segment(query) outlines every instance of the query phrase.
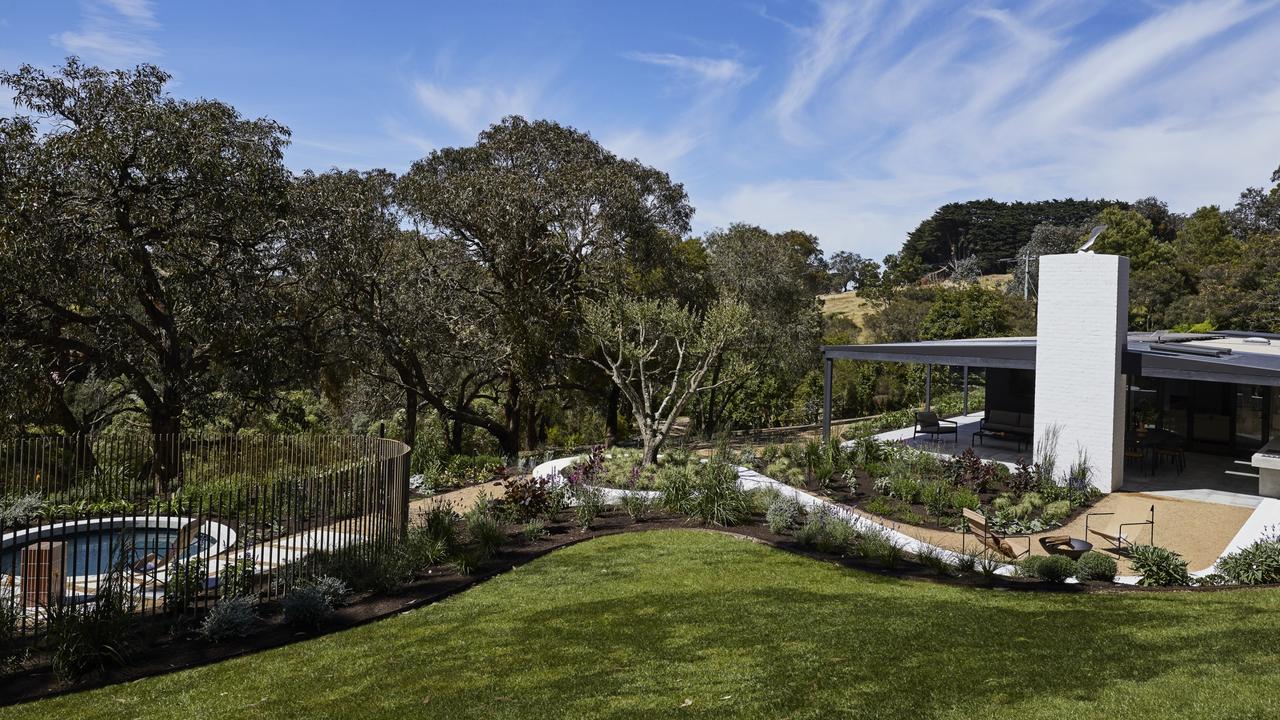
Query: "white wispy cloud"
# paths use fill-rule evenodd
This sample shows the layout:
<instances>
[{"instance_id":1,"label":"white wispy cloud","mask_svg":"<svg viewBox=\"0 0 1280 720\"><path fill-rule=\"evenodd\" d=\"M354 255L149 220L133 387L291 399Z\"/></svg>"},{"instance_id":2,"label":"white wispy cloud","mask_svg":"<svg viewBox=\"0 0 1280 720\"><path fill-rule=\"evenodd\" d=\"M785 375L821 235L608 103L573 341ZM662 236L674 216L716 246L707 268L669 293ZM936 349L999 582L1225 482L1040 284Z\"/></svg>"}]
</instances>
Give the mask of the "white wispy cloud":
<instances>
[{"instance_id":1,"label":"white wispy cloud","mask_svg":"<svg viewBox=\"0 0 1280 720\"><path fill-rule=\"evenodd\" d=\"M921 12L919 7L821 4L812 25L786 31L795 43L787 79L765 109L782 142L752 146L779 169L763 175L769 179L723 184L709 195L692 186L700 229L741 219L779 229L796 227L817 232L827 249L854 249L879 256L898 249L907 232L944 202L990 197L1007 201L1073 196L1130 200L1154 194L1182 212L1210 202L1230 206L1244 186L1265 183L1280 154L1280 74L1268 60L1280 35L1280 3L1231 0L1224 2L1182 2L1145 9L1145 17L1099 35L1096 14L1106 7L1046 3L972 9L944 3Z\"/></svg>"},{"instance_id":2,"label":"white wispy cloud","mask_svg":"<svg viewBox=\"0 0 1280 720\"><path fill-rule=\"evenodd\" d=\"M799 126L796 116L801 112L831 73L847 62L872 29L876 5L870 2L855 4L824 2L820 7L819 22L814 26L797 30L800 37L801 49L794 60L789 78L774 106L774 112L784 137L793 142L802 142L808 139Z\"/></svg>"},{"instance_id":3,"label":"white wispy cloud","mask_svg":"<svg viewBox=\"0 0 1280 720\"><path fill-rule=\"evenodd\" d=\"M160 27L149 0L85 0L79 29L56 33L51 39L53 44L72 54L79 55L92 62L115 66L124 66L155 59L160 55L160 50L151 37L151 33Z\"/></svg>"},{"instance_id":4,"label":"white wispy cloud","mask_svg":"<svg viewBox=\"0 0 1280 720\"><path fill-rule=\"evenodd\" d=\"M743 85L750 82L756 77L757 69L747 67L735 59L699 57L668 53L631 52L624 54L626 58L639 62L655 65L672 69L681 75L701 83L710 84Z\"/></svg>"},{"instance_id":5,"label":"white wispy cloud","mask_svg":"<svg viewBox=\"0 0 1280 720\"><path fill-rule=\"evenodd\" d=\"M536 109L541 92L539 87L531 84L518 85L511 88L504 88L491 84L460 86L447 86L433 82L418 80L413 85L415 97L423 110L443 122L459 135L473 137L482 129L508 115L515 114L530 116Z\"/></svg>"}]
</instances>

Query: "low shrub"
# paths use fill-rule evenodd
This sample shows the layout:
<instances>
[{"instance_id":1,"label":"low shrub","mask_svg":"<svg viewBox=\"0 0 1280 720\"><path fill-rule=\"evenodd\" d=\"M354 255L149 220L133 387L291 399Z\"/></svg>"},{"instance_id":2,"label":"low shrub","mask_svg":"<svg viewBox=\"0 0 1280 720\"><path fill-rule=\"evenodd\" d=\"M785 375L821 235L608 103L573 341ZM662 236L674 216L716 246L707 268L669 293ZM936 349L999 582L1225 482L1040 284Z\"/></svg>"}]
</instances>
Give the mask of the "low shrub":
<instances>
[{"instance_id":1,"label":"low shrub","mask_svg":"<svg viewBox=\"0 0 1280 720\"><path fill-rule=\"evenodd\" d=\"M205 617L199 629L200 635L211 642L219 642L236 637L243 637L248 635L257 620L255 605L253 599L243 596L234 596L217 603Z\"/></svg>"},{"instance_id":2,"label":"low shrub","mask_svg":"<svg viewBox=\"0 0 1280 720\"><path fill-rule=\"evenodd\" d=\"M788 457L780 457L767 465L762 473L766 476L797 488L805 483L805 474L803 469L797 466Z\"/></svg>"},{"instance_id":3,"label":"low shrub","mask_svg":"<svg viewBox=\"0 0 1280 720\"><path fill-rule=\"evenodd\" d=\"M696 467L694 471L696 478L689 514L705 524L721 526L733 526L741 524L749 517L753 504L748 493L741 488L737 469L728 463L718 459L713 459Z\"/></svg>"},{"instance_id":4,"label":"low shrub","mask_svg":"<svg viewBox=\"0 0 1280 720\"><path fill-rule=\"evenodd\" d=\"M326 575L315 578L311 583L321 595L329 607L334 608L339 607L344 604L351 591L347 584L342 580L336 577Z\"/></svg>"},{"instance_id":5,"label":"low shrub","mask_svg":"<svg viewBox=\"0 0 1280 720\"><path fill-rule=\"evenodd\" d=\"M1055 583L1061 583L1075 575L1077 570L1075 561L1065 555L1052 555L1044 556L1030 555L1022 560L1019 564L1019 572L1025 576L1044 580Z\"/></svg>"},{"instance_id":6,"label":"low shrub","mask_svg":"<svg viewBox=\"0 0 1280 720\"><path fill-rule=\"evenodd\" d=\"M977 560L978 569L985 580L989 581L998 576L1001 568L1006 564L1006 560L1001 556L995 553L988 551L983 551L978 555Z\"/></svg>"},{"instance_id":7,"label":"low shrub","mask_svg":"<svg viewBox=\"0 0 1280 720\"><path fill-rule=\"evenodd\" d=\"M977 492L969 488L962 487L953 490L950 497L950 508L958 513L958 512L964 509L979 510L981 503L980 497Z\"/></svg>"},{"instance_id":8,"label":"low shrub","mask_svg":"<svg viewBox=\"0 0 1280 720\"><path fill-rule=\"evenodd\" d=\"M1245 585L1280 583L1280 540L1268 538L1256 542L1235 552L1224 555L1218 560L1216 568L1219 573L1229 579L1231 583Z\"/></svg>"},{"instance_id":9,"label":"low shrub","mask_svg":"<svg viewBox=\"0 0 1280 720\"><path fill-rule=\"evenodd\" d=\"M13 588L0 585L0 676L13 670L24 662L28 654L27 650L21 646L20 641L23 618L23 613L15 597Z\"/></svg>"},{"instance_id":10,"label":"low shrub","mask_svg":"<svg viewBox=\"0 0 1280 720\"><path fill-rule=\"evenodd\" d=\"M789 532L795 527L802 512L800 504L793 496L777 494L765 512L765 520L770 531L776 534L785 534Z\"/></svg>"},{"instance_id":11,"label":"low shrub","mask_svg":"<svg viewBox=\"0 0 1280 720\"><path fill-rule=\"evenodd\" d=\"M419 526L411 527L407 535L404 545L406 551L415 569L420 569L439 564L445 561L450 553L456 546L456 537L451 524L448 531L442 538L439 531L426 526Z\"/></svg>"},{"instance_id":12,"label":"low shrub","mask_svg":"<svg viewBox=\"0 0 1280 720\"><path fill-rule=\"evenodd\" d=\"M444 471L454 483L464 485L473 485L490 481L501 474L504 466L502 459L496 456L480 455L457 455L449 458Z\"/></svg>"},{"instance_id":13,"label":"low shrub","mask_svg":"<svg viewBox=\"0 0 1280 720\"><path fill-rule=\"evenodd\" d=\"M310 629L317 628L333 614L333 607L328 603L322 590L313 584L306 584L293 589L281 599L285 622L292 626Z\"/></svg>"},{"instance_id":14,"label":"low shrub","mask_svg":"<svg viewBox=\"0 0 1280 720\"><path fill-rule=\"evenodd\" d=\"M1187 567L1187 562L1177 553L1162 547L1151 545L1133 545L1131 550L1129 559L1135 570L1141 575L1138 584L1144 586L1186 586L1191 582Z\"/></svg>"},{"instance_id":15,"label":"low shrub","mask_svg":"<svg viewBox=\"0 0 1280 720\"><path fill-rule=\"evenodd\" d=\"M521 535L526 542L534 542L548 535L545 524L541 519L535 519L529 521L522 526L521 531Z\"/></svg>"},{"instance_id":16,"label":"low shrub","mask_svg":"<svg viewBox=\"0 0 1280 720\"><path fill-rule=\"evenodd\" d=\"M466 576L473 574L483 561L474 550L469 548L463 548L454 554L452 560L452 565L454 569L458 574Z\"/></svg>"},{"instance_id":17,"label":"low shrub","mask_svg":"<svg viewBox=\"0 0 1280 720\"><path fill-rule=\"evenodd\" d=\"M1200 587L1214 587L1225 586L1234 584L1230 578L1220 573L1209 573L1205 575L1193 578L1193 584Z\"/></svg>"},{"instance_id":18,"label":"low shrub","mask_svg":"<svg viewBox=\"0 0 1280 720\"><path fill-rule=\"evenodd\" d=\"M974 573L978 566L980 550L968 550L968 551L957 553L955 558L954 565L955 571L960 574Z\"/></svg>"},{"instance_id":19,"label":"low shrub","mask_svg":"<svg viewBox=\"0 0 1280 720\"><path fill-rule=\"evenodd\" d=\"M929 514L936 517L946 514L951 507L952 493L952 487L944 481L939 480L922 485L919 494L922 503Z\"/></svg>"},{"instance_id":20,"label":"low shrub","mask_svg":"<svg viewBox=\"0 0 1280 720\"><path fill-rule=\"evenodd\" d=\"M659 468L656 478L656 483L659 490L659 505L668 512L680 514L690 514L691 505L694 494L694 487L693 468L686 466L664 466Z\"/></svg>"},{"instance_id":21,"label":"low shrub","mask_svg":"<svg viewBox=\"0 0 1280 720\"><path fill-rule=\"evenodd\" d=\"M850 523L837 515L824 505L809 512L804 523L795 531L794 538L803 545L827 552L844 552L850 549L857 538L857 533Z\"/></svg>"},{"instance_id":22,"label":"low shrub","mask_svg":"<svg viewBox=\"0 0 1280 720\"><path fill-rule=\"evenodd\" d=\"M549 489L547 508L542 518L548 522L555 522L559 517L569 506L571 498L570 488L564 484L555 484Z\"/></svg>"},{"instance_id":23,"label":"low shrub","mask_svg":"<svg viewBox=\"0 0 1280 720\"><path fill-rule=\"evenodd\" d=\"M505 481L504 505L510 510L513 522L522 522L546 515L551 501L551 481L546 477L516 476Z\"/></svg>"},{"instance_id":24,"label":"low shrub","mask_svg":"<svg viewBox=\"0 0 1280 720\"><path fill-rule=\"evenodd\" d=\"M579 486L574 489L573 495L575 519L580 529L584 531L588 530L603 510L604 506L604 494L601 489L587 486Z\"/></svg>"},{"instance_id":25,"label":"low shrub","mask_svg":"<svg viewBox=\"0 0 1280 720\"><path fill-rule=\"evenodd\" d=\"M0 498L0 527L6 528L21 527L31 524L46 514L46 503L40 493L31 493L23 495L14 495Z\"/></svg>"},{"instance_id":26,"label":"low shrub","mask_svg":"<svg viewBox=\"0 0 1280 720\"><path fill-rule=\"evenodd\" d=\"M1076 564L1076 578L1083 581L1096 581L1113 582L1118 570L1116 561L1107 555L1094 551L1087 551L1081 555Z\"/></svg>"},{"instance_id":27,"label":"low shrub","mask_svg":"<svg viewBox=\"0 0 1280 720\"><path fill-rule=\"evenodd\" d=\"M894 475L889 478L884 493L890 497L912 504L918 502L923 489L921 481L915 477L907 475Z\"/></svg>"}]
</instances>

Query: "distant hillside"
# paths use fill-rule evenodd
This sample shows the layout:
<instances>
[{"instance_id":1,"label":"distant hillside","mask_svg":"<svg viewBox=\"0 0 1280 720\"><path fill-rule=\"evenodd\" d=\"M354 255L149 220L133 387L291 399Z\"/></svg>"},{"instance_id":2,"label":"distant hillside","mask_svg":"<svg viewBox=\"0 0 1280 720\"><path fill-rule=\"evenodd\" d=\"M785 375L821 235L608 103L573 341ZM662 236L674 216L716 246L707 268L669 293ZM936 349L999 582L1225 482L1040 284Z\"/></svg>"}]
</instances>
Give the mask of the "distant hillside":
<instances>
[{"instance_id":1,"label":"distant hillside","mask_svg":"<svg viewBox=\"0 0 1280 720\"><path fill-rule=\"evenodd\" d=\"M908 234L901 255L918 257L927 268L941 267L953 259L976 255L984 273L1005 272L1009 267L1000 259L1014 256L1021 247L1030 240L1032 230L1041 223L1070 226L1077 226L1087 223L1103 209L1111 205L1128 207L1129 203L1110 200L1076 200L1072 199L1007 203L989 199L943 205Z\"/></svg>"},{"instance_id":2,"label":"distant hillside","mask_svg":"<svg viewBox=\"0 0 1280 720\"><path fill-rule=\"evenodd\" d=\"M847 292L827 294L818 296L823 305L822 310L823 314L829 317L841 317L849 319L861 329L865 329L865 319L875 311L870 301L860 296L856 290ZM1005 273L985 275L978 279L979 284L985 287L997 289L1004 289L1012 279L1013 275Z\"/></svg>"}]
</instances>

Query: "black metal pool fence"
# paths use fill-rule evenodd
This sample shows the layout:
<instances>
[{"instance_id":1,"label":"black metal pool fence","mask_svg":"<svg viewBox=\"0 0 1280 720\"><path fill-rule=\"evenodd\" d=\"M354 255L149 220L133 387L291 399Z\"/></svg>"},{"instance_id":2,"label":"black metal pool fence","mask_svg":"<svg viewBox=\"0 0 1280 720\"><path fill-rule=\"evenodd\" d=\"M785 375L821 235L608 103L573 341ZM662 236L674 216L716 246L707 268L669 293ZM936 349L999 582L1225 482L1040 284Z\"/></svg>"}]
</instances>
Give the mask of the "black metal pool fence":
<instances>
[{"instance_id":1,"label":"black metal pool fence","mask_svg":"<svg viewBox=\"0 0 1280 720\"><path fill-rule=\"evenodd\" d=\"M408 447L396 440L361 436L235 436L110 434L16 439L0 443L0 606L25 634L40 634L53 618L111 599L134 613L196 613L232 596L271 600L314 578L335 562L370 562L406 530L408 519Z\"/></svg>"}]
</instances>

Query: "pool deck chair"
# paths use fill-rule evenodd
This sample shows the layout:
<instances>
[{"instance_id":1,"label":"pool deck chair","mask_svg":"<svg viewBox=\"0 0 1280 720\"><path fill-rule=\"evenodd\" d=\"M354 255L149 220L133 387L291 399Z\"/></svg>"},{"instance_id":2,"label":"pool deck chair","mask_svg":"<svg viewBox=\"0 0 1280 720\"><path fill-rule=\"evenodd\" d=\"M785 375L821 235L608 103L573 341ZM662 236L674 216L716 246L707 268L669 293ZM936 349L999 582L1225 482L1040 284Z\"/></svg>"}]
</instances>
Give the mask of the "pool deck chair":
<instances>
[{"instance_id":1,"label":"pool deck chair","mask_svg":"<svg viewBox=\"0 0 1280 720\"><path fill-rule=\"evenodd\" d=\"M953 421L940 419L935 412L919 412L915 414L916 424L913 433L913 438L919 435L930 435L936 440L939 435L951 435L954 443L957 438L957 424Z\"/></svg>"},{"instance_id":2,"label":"pool deck chair","mask_svg":"<svg viewBox=\"0 0 1280 720\"><path fill-rule=\"evenodd\" d=\"M1155 507L1151 504L1147 520L1120 522L1113 512L1095 512L1086 514L1085 523L1085 536L1092 535L1102 539L1108 544L1108 549L1120 553L1133 545L1135 538L1140 541L1145 540L1154 545ZM1110 519L1097 524L1090 524L1094 517L1110 516ZM1148 530L1143 533L1144 526ZM1147 538L1139 537L1146 534Z\"/></svg>"},{"instance_id":3,"label":"pool deck chair","mask_svg":"<svg viewBox=\"0 0 1280 720\"><path fill-rule=\"evenodd\" d=\"M968 532L962 535L962 552L965 551L965 538L971 533L982 546L1011 560L1017 560L1030 554L1031 546L1031 539L1029 535L1015 534L1007 535L996 533L990 529L987 518L983 514L971 509L965 508L963 514L968 526ZM1019 551L1008 541L1012 539L1025 540L1027 546L1025 550Z\"/></svg>"}]
</instances>

